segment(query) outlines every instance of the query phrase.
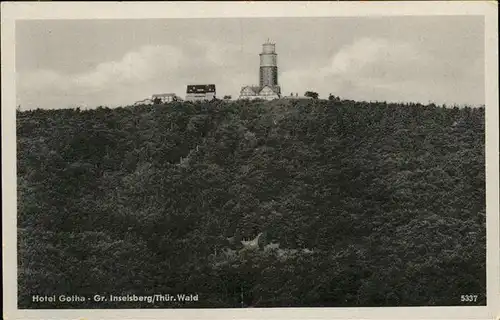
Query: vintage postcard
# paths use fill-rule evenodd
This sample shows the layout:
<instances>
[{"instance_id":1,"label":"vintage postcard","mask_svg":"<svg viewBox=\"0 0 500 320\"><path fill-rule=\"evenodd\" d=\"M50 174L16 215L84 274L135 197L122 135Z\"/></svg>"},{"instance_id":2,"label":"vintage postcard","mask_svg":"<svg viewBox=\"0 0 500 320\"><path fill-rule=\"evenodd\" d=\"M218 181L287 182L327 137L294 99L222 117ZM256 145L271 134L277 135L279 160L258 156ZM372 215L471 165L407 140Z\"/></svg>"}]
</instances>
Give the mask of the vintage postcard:
<instances>
[{"instance_id":1,"label":"vintage postcard","mask_svg":"<svg viewBox=\"0 0 500 320\"><path fill-rule=\"evenodd\" d=\"M493 319L500 314L500 271L498 182L498 8L496 2L218 2L2 3L2 178L5 319Z\"/></svg>"}]
</instances>

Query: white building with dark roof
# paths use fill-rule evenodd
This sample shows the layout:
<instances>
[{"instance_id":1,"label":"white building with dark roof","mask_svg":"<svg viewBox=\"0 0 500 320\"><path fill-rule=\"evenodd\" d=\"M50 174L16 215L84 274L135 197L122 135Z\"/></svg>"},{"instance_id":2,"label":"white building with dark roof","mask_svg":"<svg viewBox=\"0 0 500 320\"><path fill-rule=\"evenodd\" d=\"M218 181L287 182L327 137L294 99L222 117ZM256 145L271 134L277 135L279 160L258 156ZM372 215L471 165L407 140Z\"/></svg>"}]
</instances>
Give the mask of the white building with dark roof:
<instances>
[{"instance_id":1,"label":"white building with dark roof","mask_svg":"<svg viewBox=\"0 0 500 320\"><path fill-rule=\"evenodd\" d=\"M216 96L216 88L215 84L204 84L200 85L189 85L187 86L186 95L186 101L198 101L213 100Z\"/></svg>"}]
</instances>

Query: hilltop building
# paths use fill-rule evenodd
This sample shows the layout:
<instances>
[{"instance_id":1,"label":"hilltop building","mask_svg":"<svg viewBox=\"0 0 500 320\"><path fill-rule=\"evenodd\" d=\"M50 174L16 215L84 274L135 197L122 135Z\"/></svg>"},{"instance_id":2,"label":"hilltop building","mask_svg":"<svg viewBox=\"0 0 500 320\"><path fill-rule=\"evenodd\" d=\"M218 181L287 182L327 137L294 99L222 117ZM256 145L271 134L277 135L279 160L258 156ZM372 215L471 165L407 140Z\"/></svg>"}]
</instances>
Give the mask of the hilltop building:
<instances>
[{"instance_id":1,"label":"hilltop building","mask_svg":"<svg viewBox=\"0 0 500 320\"><path fill-rule=\"evenodd\" d=\"M260 99L271 100L280 98L281 94L281 89L278 83L278 77L277 54L275 50L275 44L268 41L263 44L262 53L260 53L259 86L243 86L241 89L239 99Z\"/></svg>"},{"instance_id":2,"label":"hilltop building","mask_svg":"<svg viewBox=\"0 0 500 320\"><path fill-rule=\"evenodd\" d=\"M182 98L181 98L174 93L166 93L162 94L154 94L149 98L137 101L133 104L136 106L141 105L143 105L164 104L176 101L182 101Z\"/></svg>"},{"instance_id":3,"label":"hilltop building","mask_svg":"<svg viewBox=\"0 0 500 320\"><path fill-rule=\"evenodd\" d=\"M145 105L151 105L153 104L153 100L149 98L145 98L147 99L140 100L135 102L134 105L134 106Z\"/></svg>"},{"instance_id":4,"label":"hilltop building","mask_svg":"<svg viewBox=\"0 0 500 320\"><path fill-rule=\"evenodd\" d=\"M167 103L177 101L181 101L183 100L174 93L165 93L163 94L153 94L151 99L153 102L157 101L160 103Z\"/></svg>"},{"instance_id":5,"label":"hilltop building","mask_svg":"<svg viewBox=\"0 0 500 320\"><path fill-rule=\"evenodd\" d=\"M201 85L189 85L187 86L186 97L185 101L198 101L213 100L216 96L216 88L215 84L205 84Z\"/></svg>"}]
</instances>

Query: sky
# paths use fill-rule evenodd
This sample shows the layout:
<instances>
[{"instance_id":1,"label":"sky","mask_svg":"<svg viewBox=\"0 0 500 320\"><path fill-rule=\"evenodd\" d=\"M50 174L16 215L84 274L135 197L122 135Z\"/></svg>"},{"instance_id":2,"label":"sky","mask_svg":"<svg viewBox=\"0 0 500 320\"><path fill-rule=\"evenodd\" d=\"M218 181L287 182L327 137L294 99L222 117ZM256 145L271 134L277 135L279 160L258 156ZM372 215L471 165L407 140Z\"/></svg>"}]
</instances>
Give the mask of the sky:
<instances>
[{"instance_id":1,"label":"sky","mask_svg":"<svg viewBox=\"0 0 500 320\"><path fill-rule=\"evenodd\" d=\"M242 86L258 84L259 58L263 43L268 39L275 43L278 56L278 80L284 95L314 91L324 98L331 94L347 99L370 101L413 102L458 105L481 105L485 103L484 80L484 21L483 16L463 16L322 17L166 19L86 20L21 20L16 22L16 77L17 103L23 110L37 108L55 109L78 106L87 107L129 105L158 93L175 93L184 99L187 84L216 84L218 98L228 94L236 99Z\"/></svg>"}]
</instances>

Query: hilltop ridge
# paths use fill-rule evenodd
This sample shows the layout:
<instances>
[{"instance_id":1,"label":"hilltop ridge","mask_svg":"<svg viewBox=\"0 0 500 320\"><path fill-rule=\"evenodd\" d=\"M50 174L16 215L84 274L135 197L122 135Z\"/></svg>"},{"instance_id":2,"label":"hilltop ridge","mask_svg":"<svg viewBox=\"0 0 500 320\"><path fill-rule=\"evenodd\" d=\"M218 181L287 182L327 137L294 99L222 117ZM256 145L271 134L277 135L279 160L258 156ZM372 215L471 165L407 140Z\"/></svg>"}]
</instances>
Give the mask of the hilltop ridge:
<instances>
[{"instance_id":1,"label":"hilltop ridge","mask_svg":"<svg viewBox=\"0 0 500 320\"><path fill-rule=\"evenodd\" d=\"M199 293L199 302L165 304L160 307L323 306L380 306L459 305L461 293L479 293L478 305L486 302L485 230L484 108L446 108L433 105L314 100L277 100L198 103L178 102L162 105L86 110L38 110L17 112L19 273L19 307L34 307L29 295L36 288L38 294L85 294L125 292L139 294L166 292ZM226 239L253 239L263 231L266 244L239 256ZM106 308L117 306L110 302L98 306ZM78 307L93 308L92 302Z\"/></svg>"}]
</instances>

